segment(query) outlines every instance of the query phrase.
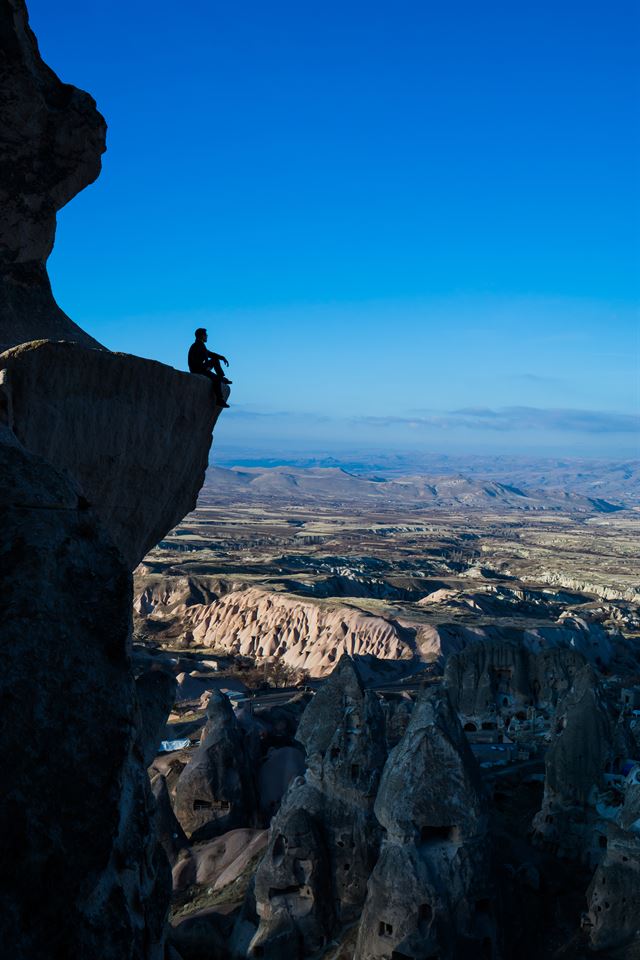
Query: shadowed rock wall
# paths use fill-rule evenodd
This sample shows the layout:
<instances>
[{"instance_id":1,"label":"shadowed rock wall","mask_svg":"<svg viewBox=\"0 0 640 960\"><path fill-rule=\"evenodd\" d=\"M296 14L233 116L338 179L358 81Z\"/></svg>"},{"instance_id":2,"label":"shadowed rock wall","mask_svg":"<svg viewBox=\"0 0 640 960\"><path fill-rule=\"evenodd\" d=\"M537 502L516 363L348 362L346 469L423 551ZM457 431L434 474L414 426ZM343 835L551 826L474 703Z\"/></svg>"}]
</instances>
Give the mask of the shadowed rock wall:
<instances>
[{"instance_id":1,"label":"shadowed rock wall","mask_svg":"<svg viewBox=\"0 0 640 960\"><path fill-rule=\"evenodd\" d=\"M0 611L3 645L3 669L0 677L2 784L0 799L0 856L7 867L0 877L0 941L13 960L61 960L72 956L120 960L156 960L161 954L170 878L168 865L148 825L153 805L144 761L155 752L162 722L173 696L173 679L160 673L143 680L139 698L129 663L131 577L119 554L71 483L50 465L25 451L6 430L0 430ZM154 705L155 723L141 723L141 703Z\"/></svg>"},{"instance_id":2,"label":"shadowed rock wall","mask_svg":"<svg viewBox=\"0 0 640 960\"><path fill-rule=\"evenodd\" d=\"M46 260L53 246L57 210L99 174L106 127L90 96L60 81L41 60L23 0L0 0L0 350L0 480L0 615L4 663L0 680L2 790L0 794L0 855L6 868L0 878L0 939L2 955L18 960L162 960L172 875L155 830L155 807L147 772L176 689L172 678L160 672L134 679L131 661L132 566L193 507L204 477L215 414L210 382L151 361L105 352L55 305L46 271Z\"/></svg>"},{"instance_id":3,"label":"shadowed rock wall","mask_svg":"<svg viewBox=\"0 0 640 960\"><path fill-rule=\"evenodd\" d=\"M111 535L130 568L134 568L144 555L194 507L205 476L214 423L221 408L215 408L210 383L206 378L179 372L163 364L127 355L84 348L77 344L40 341L13 348L0 356L0 414L26 448L39 455L77 480L83 494Z\"/></svg>"}]
</instances>

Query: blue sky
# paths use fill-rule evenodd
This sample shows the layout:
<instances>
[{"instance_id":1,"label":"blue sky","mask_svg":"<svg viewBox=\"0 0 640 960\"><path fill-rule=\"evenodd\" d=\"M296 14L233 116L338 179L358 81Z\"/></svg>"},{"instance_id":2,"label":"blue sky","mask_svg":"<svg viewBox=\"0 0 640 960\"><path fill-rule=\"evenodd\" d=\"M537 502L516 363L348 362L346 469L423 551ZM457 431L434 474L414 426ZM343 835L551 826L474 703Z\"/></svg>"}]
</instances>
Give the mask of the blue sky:
<instances>
[{"instance_id":1,"label":"blue sky","mask_svg":"<svg viewBox=\"0 0 640 960\"><path fill-rule=\"evenodd\" d=\"M50 271L60 306L105 345L183 367L194 326L208 326L211 346L231 359L232 403L216 430L217 447L314 452L360 448L626 456L638 454L639 374L638 295L640 264L637 103L640 8L632 2L444 3L426 2L310 2L193 0L188 6L157 0L30 0L31 19L44 57L62 78L92 92L110 127L101 178L62 211Z\"/></svg>"}]
</instances>

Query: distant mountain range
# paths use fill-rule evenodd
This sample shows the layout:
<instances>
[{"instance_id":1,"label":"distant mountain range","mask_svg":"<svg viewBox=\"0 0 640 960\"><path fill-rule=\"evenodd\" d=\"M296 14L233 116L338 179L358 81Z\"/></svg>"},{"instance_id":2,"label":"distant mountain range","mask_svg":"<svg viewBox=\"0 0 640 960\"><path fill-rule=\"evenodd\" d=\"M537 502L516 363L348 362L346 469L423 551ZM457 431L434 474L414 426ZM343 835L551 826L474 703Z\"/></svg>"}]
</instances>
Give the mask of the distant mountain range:
<instances>
[{"instance_id":1,"label":"distant mountain range","mask_svg":"<svg viewBox=\"0 0 640 960\"><path fill-rule=\"evenodd\" d=\"M604 513L620 511L628 506L627 502L606 499L542 484L538 489L526 488L492 479L462 475L385 477L357 475L338 466L276 466L249 466L232 468L210 467L203 493L206 500L226 502L230 499L286 500L292 503L359 504L380 508L403 507L446 509L468 509L488 511L553 511L575 513Z\"/></svg>"},{"instance_id":2,"label":"distant mountain range","mask_svg":"<svg viewBox=\"0 0 640 960\"><path fill-rule=\"evenodd\" d=\"M478 481L490 481L509 486L514 486L526 493L552 491L562 498L565 493L580 494L588 498L603 499L617 505L633 506L640 505L640 459L623 461L564 458L560 457L530 458L510 456L448 455L408 453L374 455L363 453L350 458L323 456L311 458L216 458L216 464L236 470L283 467L291 469L340 468L355 476L371 479L400 479L419 476L424 478L461 476Z\"/></svg>"}]
</instances>

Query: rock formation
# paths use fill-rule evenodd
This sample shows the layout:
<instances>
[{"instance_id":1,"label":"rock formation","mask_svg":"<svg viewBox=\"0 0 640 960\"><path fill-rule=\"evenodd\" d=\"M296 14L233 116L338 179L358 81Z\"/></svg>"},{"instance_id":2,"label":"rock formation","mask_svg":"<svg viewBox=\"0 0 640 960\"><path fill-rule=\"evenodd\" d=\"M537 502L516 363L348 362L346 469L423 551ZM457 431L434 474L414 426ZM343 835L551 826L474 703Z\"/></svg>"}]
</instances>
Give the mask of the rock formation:
<instances>
[{"instance_id":1,"label":"rock formation","mask_svg":"<svg viewBox=\"0 0 640 960\"><path fill-rule=\"evenodd\" d=\"M161 960L171 885L170 867L153 828L155 809L146 768L156 751L174 689L174 679L161 672L134 678L131 655L132 566L193 506L204 475L215 417L209 383L152 362L105 352L55 305L45 263L53 245L57 210L99 174L106 127L90 96L60 81L41 60L23 0L0 0L0 350L0 468L0 615L5 645L1 687L5 720L2 730L3 789L0 804L0 849L8 868L0 884L0 935L4 952L17 960L86 957L96 960Z\"/></svg>"},{"instance_id":2,"label":"rock formation","mask_svg":"<svg viewBox=\"0 0 640 960\"><path fill-rule=\"evenodd\" d=\"M174 814L166 779L162 774L156 774L150 785L155 801L155 826L158 839L172 868L174 867L181 852L189 848L189 842L180 824Z\"/></svg>"},{"instance_id":3,"label":"rock formation","mask_svg":"<svg viewBox=\"0 0 640 960\"><path fill-rule=\"evenodd\" d=\"M207 719L200 745L192 758L180 775L175 787L175 813L184 830L195 840L209 839L238 827L248 827L256 825L257 801L253 772L254 760L245 743L245 736L237 721L229 701L225 695L217 691L213 691L208 702Z\"/></svg>"},{"instance_id":4,"label":"rock formation","mask_svg":"<svg viewBox=\"0 0 640 960\"><path fill-rule=\"evenodd\" d=\"M603 852L595 848L598 795L604 788L606 770L612 759L613 726L596 677L590 667L583 667L566 697L558 704L554 721L554 738L545 758L545 785L542 807L534 821L536 840L552 847L560 857L596 862Z\"/></svg>"},{"instance_id":5,"label":"rock formation","mask_svg":"<svg viewBox=\"0 0 640 960\"><path fill-rule=\"evenodd\" d=\"M221 408L215 409L211 395L211 384L204 378L182 373L157 362L68 343L36 342L19 346L0 355L0 413L25 447L74 477L131 568L194 506L205 475L213 427Z\"/></svg>"},{"instance_id":6,"label":"rock formation","mask_svg":"<svg viewBox=\"0 0 640 960\"><path fill-rule=\"evenodd\" d=\"M98 176L105 147L106 125L89 94L62 82L40 58L36 39L29 26L24 0L3 0L0 4L0 126L3 132L0 148L0 350L35 339L71 340L90 346L98 346L95 340L74 324L55 303L46 271L46 262L54 243L57 211Z\"/></svg>"},{"instance_id":7,"label":"rock formation","mask_svg":"<svg viewBox=\"0 0 640 960\"><path fill-rule=\"evenodd\" d=\"M495 921L492 914L486 803L477 766L447 696L426 692L416 705L404 738L391 752L384 769L374 811L385 832L381 853L368 884L367 897L359 928L355 960L395 960L434 957L450 960L463 956L496 957Z\"/></svg>"},{"instance_id":8,"label":"rock formation","mask_svg":"<svg viewBox=\"0 0 640 960\"><path fill-rule=\"evenodd\" d=\"M330 673L342 652L350 655L370 653L379 657L393 659L411 659L410 634L404 635L400 627L382 617L364 613L352 608L284 595L257 588L251 588L225 594L212 604L190 606L183 624L190 633L195 643L249 656L266 657L274 656L286 663L318 675Z\"/></svg>"},{"instance_id":9,"label":"rock formation","mask_svg":"<svg viewBox=\"0 0 640 960\"><path fill-rule=\"evenodd\" d=\"M540 650L531 650L521 642L506 640L489 640L471 645L460 652L449 657L445 669L445 682L454 707L464 718L478 718L501 707L511 706L515 709L531 706L552 708L569 690L576 675L585 665L585 657L571 646L556 646Z\"/></svg>"},{"instance_id":10,"label":"rock formation","mask_svg":"<svg viewBox=\"0 0 640 960\"><path fill-rule=\"evenodd\" d=\"M245 918L251 911L245 910L239 924L244 933L235 937L238 952L249 949L252 955L277 958L287 955L301 960L319 950L338 929L357 918L364 900L366 883L378 853L379 831L373 815L373 803L385 757L383 716L375 694L364 690L353 661L345 655L304 713L297 734L307 751L308 768L305 777L293 781L271 826L267 850L255 876L255 907L259 921L257 932Z\"/></svg>"},{"instance_id":11,"label":"rock formation","mask_svg":"<svg viewBox=\"0 0 640 960\"><path fill-rule=\"evenodd\" d=\"M490 665L492 645L504 645L505 657L523 657L523 672L547 688L553 683L546 680L546 668L558 672L559 690L571 674L571 659L583 663L581 656L595 663L598 656L605 663L610 653L610 643L602 626L569 619L542 626L503 626L498 622L479 625L456 622L447 611L427 624L419 603L415 619L408 604L403 607L401 618L394 615L393 608L378 614L333 599L318 599L230 581L209 586L206 582L167 577L163 584L142 574L136 578L137 594L136 605L143 631L146 623L159 635L165 630L173 641L211 647L231 654L260 658L277 657L279 661L315 676L329 675L341 655L378 658L400 672L409 673L437 660L443 664L452 656L478 644L488 644L489 652L473 667L463 660L459 669L482 670ZM535 661L536 654L567 647L567 655L549 653L550 660Z\"/></svg>"},{"instance_id":12,"label":"rock formation","mask_svg":"<svg viewBox=\"0 0 640 960\"><path fill-rule=\"evenodd\" d=\"M613 822L607 825L607 847L603 859L597 868L587 893L589 908L584 925L589 935L590 945L594 951L616 950L615 956L621 960L636 960L640 947L640 932L638 920L640 913L640 805L639 801L640 785L636 783L634 788L629 786L619 822Z\"/></svg>"},{"instance_id":13,"label":"rock formation","mask_svg":"<svg viewBox=\"0 0 640 960\"><path fill-rule=\"evenodd\" d=\"M145 763L155 751L160 734L152 718L159 719L168 689L165 676L139 680L140 698L129 666L131 577L118 552L72 483L46 462L23 449L5 427L0 444L0 612L5 654L0 684L5 722L2 727L3 788L0 815L1 854L7 868L0 883L0 936L5 950L16 960L48 960L52 957L90 956L107 960L154 960L162 955L161 943L170 882L168 865L148 827L153 807ZM146 705L150 721L143 724L138 703Z\"/></svg>"}]
</instances>

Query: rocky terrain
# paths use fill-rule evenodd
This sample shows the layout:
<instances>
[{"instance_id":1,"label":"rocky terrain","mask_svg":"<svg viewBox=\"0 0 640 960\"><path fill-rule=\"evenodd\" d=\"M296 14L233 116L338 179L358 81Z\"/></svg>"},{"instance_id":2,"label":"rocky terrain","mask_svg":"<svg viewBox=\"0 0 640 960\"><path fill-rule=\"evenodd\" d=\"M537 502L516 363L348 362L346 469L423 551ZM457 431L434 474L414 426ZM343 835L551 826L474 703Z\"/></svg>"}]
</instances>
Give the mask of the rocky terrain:
<instances>
[{"instance_id":1,"label":"rocky terrain","mask_svg":"<svg viewBox=\"0 0 640 960\"><path fill-rule=\"evenodd\" d=\"M16 960L282 960L511 960L639 960L640 950L640 694L637 478L633 467L573 470L559 466L528 484L474 469L403 472L400 465L377 478L319 464L210 470L200 497L216 418L209 382L154 362L106 351L58 309L46 274L58 210L98 175L107 129L90 96L60 81L40 58L23 0L0 0L0 155L0 606L4 644L2 750L0 924L3 954ZM147 430L161 416L163 432Z\"/></svg>"},{"instance_id":2,"label":"rocky terrain","mask_svg":"<svg viewBox=\"0 0 640 960\"><path fill-rule=\"evenodd\" d=\"M230 794L213 772L198 793L198 812L181 813L180 797L199 769L209 698L226 694L235 706L228 735L241 726L251 761L253 809L244 813L247 852L224 885L175 887L170 941L184 958L233 957L426 958L430 957L633 958L640 954L640 937L633 931L637 860L632 813L640 759L639 620L634 507L604 514L597 503L583 516L572 509L534 511L524 520L508 502L481 507L385 503L355 496L350 478L315 467L308 487L299 469L297 484L282 493L282 471L259 490L243 480L230 494L215 470L209 473L196 510L153 550L135 572L135 621L138 661L163 663L178 677L178 697L165 737L185 731L186 744L154 761L166 771L169 794L188 835L187 863L207 855L200 818L215 835L219 817L233 814ZM269 830L263 854L246 866L256 830ZM276 729L273 714L285 708L296 712ZM229 771L244 755L237 745Z\"/></svg>"}]
</instances>

